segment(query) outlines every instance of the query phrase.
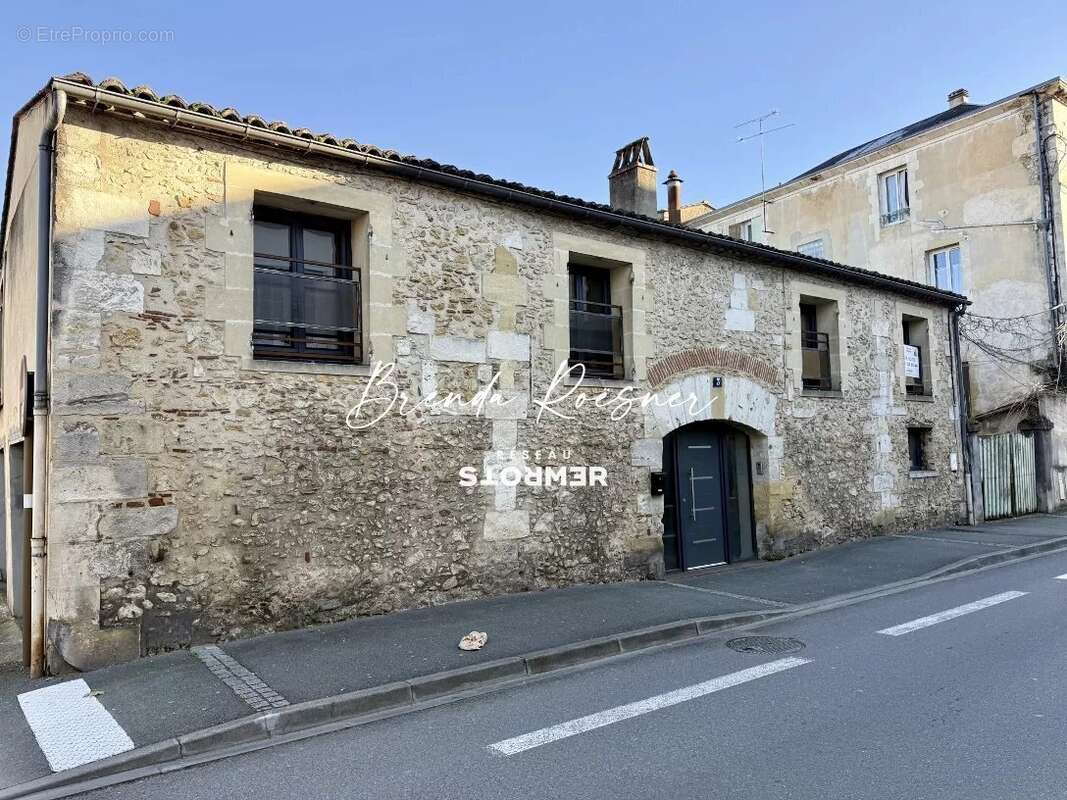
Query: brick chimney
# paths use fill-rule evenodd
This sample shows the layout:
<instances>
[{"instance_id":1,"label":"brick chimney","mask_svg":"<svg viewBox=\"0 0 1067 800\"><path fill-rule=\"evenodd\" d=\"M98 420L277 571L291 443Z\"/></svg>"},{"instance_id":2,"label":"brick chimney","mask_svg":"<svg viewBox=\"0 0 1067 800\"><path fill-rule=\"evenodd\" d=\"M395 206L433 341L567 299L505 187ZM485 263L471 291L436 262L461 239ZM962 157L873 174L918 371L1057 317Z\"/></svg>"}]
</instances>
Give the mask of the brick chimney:
<instances>
[{"instance_id":1,"label":"brick chimney","mask_svg":"<svg viewBox=\"0 0 1067 800\"><path fill-rule=\"evenodd\" d=\"M618 150L612 170L609 176L609 204L614 208L639 214L651 218L658 218L657 191L657 170L652 159L648 137L642 137Z\"/></svg>"},{"instance_id":2,"label":"brick chimney","mask_svg":"<svg viewBox=\"0 0 1067 800\"><path fill-rule=\"evenodd\" d=\"M963 88L961 88L951 92L948 96L948 103L950 108L956 107L969 102L969 91Z\"/></svg>"},{"instance_id":3,"label":"brick chimney","mask_svg":"<svg viewBox=\"0 0 1067 800\"><path fill-rule=\"evenodd\" d=\"M674 170L670 170L667 178L664 182L667 188L667 221L679 224L682 222L681 216L682 198L682 185L683 181Z\"/></svg>"}]
</instances>

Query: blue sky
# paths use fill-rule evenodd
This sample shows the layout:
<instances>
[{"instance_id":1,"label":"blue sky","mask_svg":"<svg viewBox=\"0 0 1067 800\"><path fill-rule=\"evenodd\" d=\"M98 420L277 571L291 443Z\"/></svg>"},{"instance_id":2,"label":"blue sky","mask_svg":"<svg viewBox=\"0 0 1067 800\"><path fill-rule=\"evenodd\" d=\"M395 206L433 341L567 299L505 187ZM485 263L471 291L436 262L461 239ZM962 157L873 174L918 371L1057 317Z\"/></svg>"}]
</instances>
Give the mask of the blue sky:
<instances>
[{"instance_id":1,"label":"blue sky","mask_svg":"<svg viewBox=\"0 0 1067 800\"><path fill-rule=\"evenodd\" d=\"M774 124L796 123L768 140L767 185L787 179L840 150L944 109L948 91L966 86L975 102L990 101L1067 71L1067 18L1060 3L1035 0L1009 5L991 0L963 2L795 3L462 2L326 3L9 3L0 24L0 112L6 121L51 75L81 70L98 80L110 76L199 100L305 126L597 201L607 200L606 177L616 148L641 135L648 135L662 176L673 167L685 178L685 201L703 198L720 204L759 191L759 157L756 143L738 144L735 124L775 108L781 112ZM142 32L166 31L167 42L138 42ZM6 165L9 128L4 128L0 156ZM99 41L113 30L134 41Z\"/></svg>"}]
</instances>

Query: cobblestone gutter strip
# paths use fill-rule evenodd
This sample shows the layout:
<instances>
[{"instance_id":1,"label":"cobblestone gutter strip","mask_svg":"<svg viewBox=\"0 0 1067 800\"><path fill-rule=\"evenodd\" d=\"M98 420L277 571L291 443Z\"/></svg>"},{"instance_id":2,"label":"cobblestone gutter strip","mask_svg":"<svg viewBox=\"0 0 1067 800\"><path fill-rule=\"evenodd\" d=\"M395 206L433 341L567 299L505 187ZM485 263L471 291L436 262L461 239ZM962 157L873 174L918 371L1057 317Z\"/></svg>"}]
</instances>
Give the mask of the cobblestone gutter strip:
<instances>
[{"instance_id":1,"label":"cobblestone gutter strip","mask_svg":"<svg viewBox=\"0 0 1067 800\"><path fill-rule=\"evenodd\" d=\"M216 645L205 645L192 648L192 651L209 670L232 690L236 696L255 710L262 711L271 708L281 708L290 705L289 701L276 692L254 673L246 668Z\"/></svg>"},{"instance_id":2,"label":"cobblestone gutter strip","mask_svg":"<svg viewBox=\"0 0 1067 800\"><path fill-rule=\"evenodd\" d=\"M383 715L432 706L476 692L502 687L535 676L660 645L698 637L717 630L763 621L786 612L778 610L764 610L677 622L474 665L340 695L288 705L142 747L105 759L1 790L0 800L61 798L95 788L157 774L267 746L336 730Z\"/></svg>"},{"instance_id":3,"label":"cobblestone gutter strip","mask_svg":"<svg viewBox=\"0 0 1067 800\"><path fill-rule=\"evenodd\" d=\"M908 586L1067 548L1067 536L1051 540L965 559L919 577L802 606L739 613L681 621L607 637L590 640L348 693L289 705L135 749L87 765L0 790L0 800L49 800L171 771L265 747L330 732L406 711L430 707L484 691L489 691L552 672L675 642L695 639L716 631L763 622L778 617L804 615L862 600L866 597L903 590Z\"/></svg>"}]
</instances>

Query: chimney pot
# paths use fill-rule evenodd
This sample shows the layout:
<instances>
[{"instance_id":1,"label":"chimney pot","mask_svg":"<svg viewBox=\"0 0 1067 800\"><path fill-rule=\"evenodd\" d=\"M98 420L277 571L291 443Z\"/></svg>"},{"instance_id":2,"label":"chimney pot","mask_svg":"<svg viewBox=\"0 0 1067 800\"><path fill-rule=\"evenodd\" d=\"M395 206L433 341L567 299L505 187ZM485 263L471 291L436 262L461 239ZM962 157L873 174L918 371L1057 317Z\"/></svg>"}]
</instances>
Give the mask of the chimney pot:
<instances>
[{"instance_id":1,"label":"chimney pot","mask_svg":"<svg viewBox=\"0 0 1067 800\"><path fill-rule=\"evenodd\" d=\"M614 164L609 175L609 201L611 207L655 219L658 215L657 192L657 170L653 162L648 137L642 137L619 149L616 153Z\"/></svg>"},{"instance_id":2,"label":"chimney pot","mask_svg":"<svg viewBox=\"0 0 1067 800\"><path fill-rule=\"evenodd\" d=\"M948 96L948 103L950 108L959 106L965 104L969 101L969 93L967 89L961 88L951 92Z\"/></svg>"},{"instance_id":3,"label":"chimney pot","mask_svg":"<svg viewBox=\"0 0 1067 800\"><path fill-rule=\"evenodd\" d=\"M667 187L667 221L678 224L681 224L682 190L682 185L683 181L674 170L671 170L668 175L664 183Z\"/></svg>"}]
</instances>

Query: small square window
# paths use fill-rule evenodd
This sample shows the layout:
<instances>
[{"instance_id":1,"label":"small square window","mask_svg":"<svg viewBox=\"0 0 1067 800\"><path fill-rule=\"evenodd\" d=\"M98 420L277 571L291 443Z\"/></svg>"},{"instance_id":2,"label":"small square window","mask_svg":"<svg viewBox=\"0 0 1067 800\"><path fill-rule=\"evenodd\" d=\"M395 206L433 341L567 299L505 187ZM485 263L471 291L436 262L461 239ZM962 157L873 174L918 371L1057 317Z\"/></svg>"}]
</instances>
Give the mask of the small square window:
<instances>
[{"instance_id":1,"label":"small square window","mask_svg":"<svg viewBox=\"0 0 1067 800\"><path fill-rule=\"evenodd\" d=\"M926 427L910 427L907 429L908 435L909 465L910 471L915 472L929 471L928 451L930 428Z\"/></svg>"},{"instance_id":2,"label":"small square window","mask_svg":"<svg viewBox=\"0 0 1067 800\"><path fill-rule=\"evenodd\" d=\"M362 359L360 272L352 263L351 223L340 219L313 216L271 208L255 207L254 215L253 357L259 359L281 359L349 363L359 363Z\"/></svg>"},{"instance_id":3,"label":"small square window","mask_svg":"<svg viewBox=\"0 0 1067 800\"><path fill-rule=\"evenodd\" d=\"M755 220L749 219L733 224L729 226L729 236L746 241L755 241Z\"/></svg>"},{"instance_id":4,"label":"small square window","mask_svg":"<svg viewBox=\"0 0 1067 800\"><path fill-rule=\"evenodd\" d=\"M797 249L799 253L808 256L818 258L825 258L825 252L823 240L820 237L800 245Z\"/></svg>"}]
</instances>

